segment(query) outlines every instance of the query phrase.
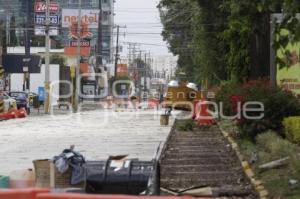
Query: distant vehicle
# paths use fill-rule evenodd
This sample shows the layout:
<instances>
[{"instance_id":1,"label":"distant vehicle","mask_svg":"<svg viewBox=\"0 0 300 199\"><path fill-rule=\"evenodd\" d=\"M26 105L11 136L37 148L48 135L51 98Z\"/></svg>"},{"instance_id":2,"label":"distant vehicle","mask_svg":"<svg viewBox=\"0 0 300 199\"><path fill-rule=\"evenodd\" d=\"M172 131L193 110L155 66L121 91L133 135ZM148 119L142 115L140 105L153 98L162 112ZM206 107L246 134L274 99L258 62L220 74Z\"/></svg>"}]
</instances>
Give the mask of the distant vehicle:
<instances>
[{"instance_id":1,"label":"distant vehicle","mask_svg":"<svg viewBox=\"0 0 300 199\"><path fill-rule=\"evenodd\" d=\"M171 81L168 85L167 92L164 98L164 107L172 109L173 108L179 110L185 110L189 111L192 110L193 102L196 101L200 100L202 97L202 92L198 90L196 84L192 83L183 83L185 82L180 83L176 81Z\"/></svg>"},{"instance_id":2,"label":"distant vehicle","mask_svg":"<svg viewBox=\"0 0 300 199\"><path fill-rule=\"evenodd\" d=\"M16 100L11 97L6 93L3 93L4 107L4 112L7 112L11 107L13 108L17 108L17 105Z\"/></svg>"},{"instance_id":3,"label":"distant vehicle","mask_svg":"<svg viewBox=\"0 0 300 199\"><path fill-rule=\"evenodd\" d=\"M30 114L30 103L29 94L27 92L17 91L15 92L10 92L9 95L10 96L16 100L17 106L18 109L23 108L25 108L27 112L27 114Z\"/></svg>"}]
</instances>

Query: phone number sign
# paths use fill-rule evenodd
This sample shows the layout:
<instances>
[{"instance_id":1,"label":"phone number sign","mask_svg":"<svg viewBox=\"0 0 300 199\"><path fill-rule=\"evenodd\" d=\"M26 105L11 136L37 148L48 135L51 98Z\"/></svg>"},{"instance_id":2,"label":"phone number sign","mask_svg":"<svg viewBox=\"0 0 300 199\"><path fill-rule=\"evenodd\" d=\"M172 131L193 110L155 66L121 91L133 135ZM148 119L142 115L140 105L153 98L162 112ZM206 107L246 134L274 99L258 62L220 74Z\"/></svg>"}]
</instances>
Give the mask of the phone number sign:
<instances>
[{"instance_id":1,"label":"phone number sign","mask_svg":"<svg viewBox=\"0 0 300 199\"><path fill-rule=\"evenodd\" d=\"M46 23L46 15L38 14L36 14L35 17L35 24L38 25L45 25ZM49 16L50 24L51 25L59 25L59 19L58 15L51 15Z\"/></svg>"}]
</instances>

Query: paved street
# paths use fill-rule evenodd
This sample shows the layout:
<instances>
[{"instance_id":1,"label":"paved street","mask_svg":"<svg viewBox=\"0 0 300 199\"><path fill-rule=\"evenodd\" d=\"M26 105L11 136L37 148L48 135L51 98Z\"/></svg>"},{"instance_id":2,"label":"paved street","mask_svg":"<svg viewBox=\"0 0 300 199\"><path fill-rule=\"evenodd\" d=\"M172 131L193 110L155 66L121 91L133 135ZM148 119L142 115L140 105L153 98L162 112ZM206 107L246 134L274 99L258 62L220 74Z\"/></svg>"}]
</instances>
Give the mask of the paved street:
<instances>
[{"instance_id":1,"label":"paved street","mask_svg":"<svg viewBox=\"0 0 300 199\"><path fill-rule=\"evenodd\" d=\"M152 111L115 112L111 110L99 110L66 115L31 117L24 119L19 119L1 122L0 137L0 144L1 148L0 152L1 160L1 174L6 174L15 169L32 168L32 160L37 159L47 159L59 154L63 149L67 148L72 144L76 145L76 149L82 153L87 159L92 160L105 159L110 155L130 154L130 157L149 160L153 157L160 142L164 142L170 130L171 126L167 127L161 127L159 123L159 113Z\"/></svg>"}]
</instances>

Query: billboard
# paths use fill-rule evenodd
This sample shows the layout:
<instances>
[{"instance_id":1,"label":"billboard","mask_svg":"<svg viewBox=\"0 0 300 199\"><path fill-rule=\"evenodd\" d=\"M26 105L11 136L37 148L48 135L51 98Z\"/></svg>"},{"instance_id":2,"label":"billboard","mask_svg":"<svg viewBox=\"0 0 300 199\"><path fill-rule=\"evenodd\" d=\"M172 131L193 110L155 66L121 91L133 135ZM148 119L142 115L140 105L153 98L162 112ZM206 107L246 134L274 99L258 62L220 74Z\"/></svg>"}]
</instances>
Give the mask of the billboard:
<instances>
[{"instance_id":1,"label":"billboard","mask_svg":"<svg viewBox=\"0 0 300 199\"><path fill-rule=\"evenodd\" d=\"M36 13L45 13L47 10L47 6L45 1L37 1L35 4L34 9ZM57 13L59 11L59 7L57 3L52 1L51 3L50 1L50 4L49 9L50 13Z\"/></svg>"},{"instance_id":2,"label":"billboard","mask_svg":"<svg viewBox=\"0 0 300 199\"><path fill-rule=\"evenodd\" d=\"M293 44L290 42L285 49L282 48L277 51L277 56L284 64L285 62L285 67L281 68L278 64L277 69L277 81L278 85L287 90L293 91L296 95L300 96L300 41L298 42ZM282 30L280 34L285 35L289 34L289 32L285 30ZM286 54L286 50L287 50L291 53Z\"/></svg>"},{"instance_id":3,"label":"billboard","mask_svg":"<svg viewBox=\"0 0 300 199\"><path fill-rule=\"evenodd\" d=\"M38 55L31 55L28 59L25 55L21 54L8 54L2 56L3 58L3 64L4 68L7 73L24 73L25 71L24 70L25 66L30 66L26 69L27 71L26 72L33 73L40 73L41 71L41 67L40 69L41 63L41 57ZM29 60L29 62L26 61Z\"/></svg>"},{"instance_id":4,"label":"billboard","mask_svg":"<svg viewBox=\"0 0 300 199\"><path fill-rule=\"evenodd\" d=\"M88 24L88 27L93 29L98 28L99 19L99 15L100 11L97 9L82 9L81 12L81 19L82 23L87 24ZM67 28L69 28L72 24L73 23L78 22L79 14L79 10L77 9L62 9L62 27Z\"/></svg>"}]
</instances>

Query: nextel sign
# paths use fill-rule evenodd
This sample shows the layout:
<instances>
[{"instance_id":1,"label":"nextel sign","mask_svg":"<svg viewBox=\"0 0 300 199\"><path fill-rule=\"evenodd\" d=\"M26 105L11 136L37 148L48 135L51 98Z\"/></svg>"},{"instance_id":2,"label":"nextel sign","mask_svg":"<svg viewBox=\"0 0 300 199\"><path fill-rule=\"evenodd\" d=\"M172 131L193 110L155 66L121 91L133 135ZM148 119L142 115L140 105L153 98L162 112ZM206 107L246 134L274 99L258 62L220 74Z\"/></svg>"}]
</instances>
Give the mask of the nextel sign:
<instances>
[{"instance_id":1,"label":"nextel sign","mask_svg":"<svg viewBox=\"0 0 300 199\"><path fill-rule=\"evenodd\" d=\"M88 9L82 9L81 12L81 22L88 24L88 27L91 28L98 28L99 16L100 11L96 9L92 9L86 10ZM79 14L79 10L77 9L63 9L62 12L62 27L67 28L69 28L73 22L78 22Z\"/></svg>"}]
</instances>

